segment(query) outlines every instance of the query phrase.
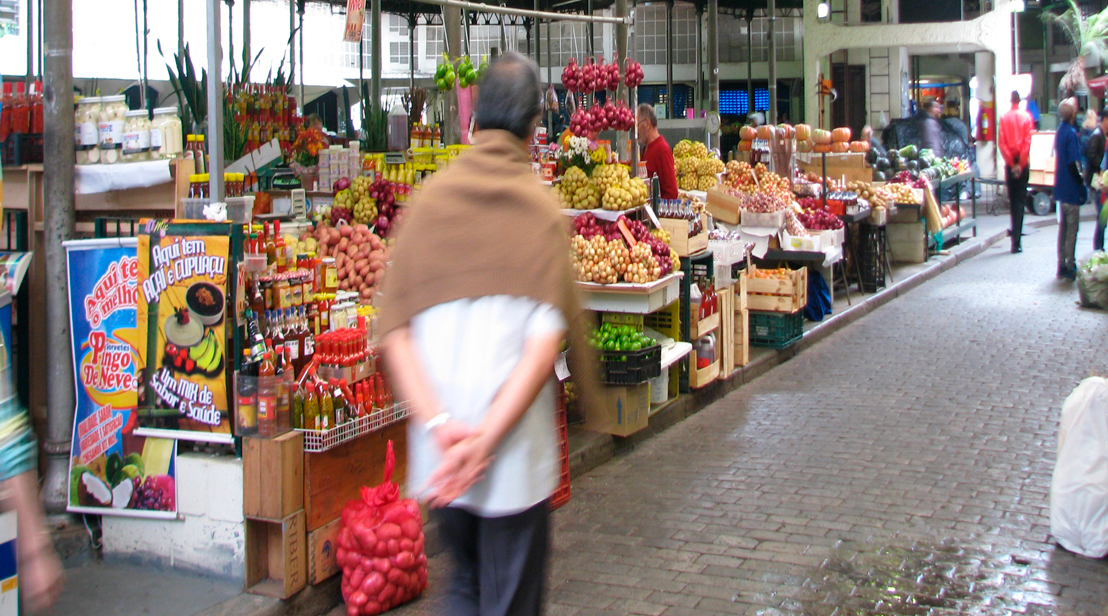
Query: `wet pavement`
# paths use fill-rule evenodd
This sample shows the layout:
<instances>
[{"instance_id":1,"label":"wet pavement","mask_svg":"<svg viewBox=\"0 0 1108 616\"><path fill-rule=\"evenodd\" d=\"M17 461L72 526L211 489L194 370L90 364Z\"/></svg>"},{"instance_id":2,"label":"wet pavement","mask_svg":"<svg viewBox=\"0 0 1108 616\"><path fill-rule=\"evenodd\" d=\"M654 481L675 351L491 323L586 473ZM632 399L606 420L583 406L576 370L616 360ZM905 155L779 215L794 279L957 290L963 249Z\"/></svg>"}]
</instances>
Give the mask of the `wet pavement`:
<instances>
[{"instance_id":1,"label":"wet pavement","mask_svg":"<svg viewBox=\"0 0 1108 616\"><path fill-rule=\"evenodd\" d=\"M554 547L549 581L548 615L641 614L875 615L880 614L1108 614L1108 560L1092 560L1066 552L1049 537L1049 492L1060 409L1064 399L1084 376L1108 373L1108 313L1077 308L1074 285L1055 279L1055 227L1024 238L1024 254L1010 255L1005 241L857 321L694 416L573 482L572 502L555 514ZM431 559L432 587L424 599L393 612L405 616L443 613L442 583L445 558ZM1079 257L1087 253L1093 225L1082 223Z\"/></svg>"}]
</instances>

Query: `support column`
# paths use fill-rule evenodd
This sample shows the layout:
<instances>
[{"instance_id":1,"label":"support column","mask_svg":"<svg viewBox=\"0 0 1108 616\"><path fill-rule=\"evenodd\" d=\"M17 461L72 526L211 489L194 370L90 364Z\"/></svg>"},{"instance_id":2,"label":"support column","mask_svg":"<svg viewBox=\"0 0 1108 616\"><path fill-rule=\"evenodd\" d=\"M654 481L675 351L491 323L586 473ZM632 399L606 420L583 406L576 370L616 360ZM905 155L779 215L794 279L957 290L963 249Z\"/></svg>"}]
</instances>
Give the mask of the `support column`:
<instances>
[{"instance_id":1,"label":"support column","mask_svg":"<svg viewBox=\"0 0 1108 616\"><path fill-rule=\"evenodd\" d=\"M382 15L381 0L371 0L371 95L373 108L381 108L381 90L382 52Z\"/></svg>"},{"instance_id":2,"label":"support column","mask_svg":"<svg viewBox=\"0 0 1108 616\"><path fill-rule=\"evenodd\" d=\"M411 95L414 91L415 86L414 82L415 64L415 30L417 18L415 14L408 15L409 35L409 94ZM414 123L417 121L409 118L409 124Z\"/></svg>"},{"instance_id":3,"label":"support column","mask_svg":"<svg viewBox=\"0 0 1108 616\"><path fill-rule=\"evenodd\" d=\"M752 67L753 45L752 27L753 15L753 9L748 9L746 16L748 38L747 57L748 55L747 68L747 84L748 106L748 116L754 112L754 97L752 81Z\"/></svg>"},{"instance_id":4,"label":"support column","mask_svg":"<svg viewBox=\"0 0 1108 616\"><path fill-rule=\"evenodd\" d=\"M44 24L44 174L45 224L44 229L46 281L46 373L40 376L51 384L47 389L47 414L46 433L43 445L47 463L43 494L46 510L51 513L64 514L68 502L70 441L72 433L75 402L71 352L68 286L66 252L61 242L73 238L75 223L74 182L74 137L72 62L72 0L51 0L45 3L42 16Z\"/></svg>"},{"instance_id":5,"label":"support column","mask_svg":"<svg viewBox=\"0 0 1108 616\"><path fill-rule=\"evenodd\" d=\"M253 58L251 50L251 0L242 0L243 20L243 37L242 41L244 58L248 64Z\"/></svg>"},{"instance_id":6,"label":"support column","mask_svg":"<svg viewBox=\"0 0 1108 616\"><path fill-rule=\"evenodd\" d=\"M617 57L624 61L628 54L628 47L627 43L628 33L627 23L623 22L615 26L616 50ZM632 159L628 141L631 133L620 131L617 144L619 161ZM628 0L615 0L615 16L625 18L628 13ZM615 97L619 100L628 100L628 89L625 83L621 79Z\"/></svg>"},{"instance_id":7,"label":"support column","mask_svg":"<svg viewBox=\"0 0 1108 616\"><path fill-rule=\"evenodd\" d=\"M718 10L718 0L707 0L707 49L708 71L708 97L707 111L719 114L719 93L720 89L719 76Z\"/></svg>"},{"instance_id":8,"label":"support column","mask_svg":"<svg viewBox=\"0 0 1108 616\"><path fill-rule=\"evenodd\" d=\"M667 85L666 94L667 99L666 114L667 119L672 119L674 115L673 68L674 61L673 38L673 10L674 4L673 0L667 0L666 5L666 81Z\"/></svg>"},{"instance_id":9,"label":"support column","mask_svg":"<svg viewBox=\"0 0 1108 616\"><path fill-rule=\"evenodd\" d=\"M777 73L775 39L775 29L776 15L775 0L767 0L768 25L767 23L768 73L769 109L767 115L767 124L777 125L778 94L777 85Z\"/></svg>"},{"instance_id":10,"label":"support column","mask_svg":"<svg viewBox=\"0 0 1108 616\"><path fill-rule=\"evenodd\" d=\"M178 38L178 49L177 53L179 57L183 57L184 53L185 40L184 29L184 0L177 0L178 12L178 20L177 24L178 28L177 32ZM191 128L186 129L191 131Z\"/></svg>"},{"instance_id":11,"label":"support column","mask_svg":"<svg viewBox=\"0 0 1108 616\"><path fill-rule=\"evenodd\" d=\"M1001 109L996 108L997 102L994 78L995 70L994 56L992 52L982 51L975 53L975 73L977 80L976 96L982 109L992 105L994 109L991 130L994 137L993 141L978 140L975 145L976 151L976 159L981 177L998 177L999 167L996 154L996 139L998 133L996 124L1001 116Z\"/></svg>"},{"instance_id":12,"label":"support column","mask_svg":"<svg viewBox=\"0 0 1108 616\"><path fill-rule=\"evenodd\" d=\"M704 59L705 55L703 42L704 36L704 15L705 11L703 5L699 4L696 6L697 12L695 46L695 56L694 61L696 69L695 90L693 98L694 102L694 107L699 111L705 108L704 100L705 98L703 74L704 74Z\"/></svg>"},{"instance_id":13,"label":"support column","mask_svg":"<svg viewBox=\"0 0 1108 616\"><path fill-rule=\"evenodd\" d=\"M208 85L206 94L208 111L206 143L208 148L208 168L210 175L209 193L212 202L222 202L224 198L224 184L223 180L224 166L223 131L223 84L221 72L222 62L221 23L221 0L207 0L207 21Z\"/></svg>"},{"instance_id":14,"label":"support column","mask_svg":"<svg viewBox=\"0 0 1108 616\"><path fill-rule=\"evenodd\" d=\"M289 0L289 61L290 65L289 76L289 93L295 92L294 88L296 81L296 19L296 0ZM297 113L301 112L304 102L299 94L297 97Z\"/></svg>"},{"instance_id":15,"label":"support column","mask_svg":"<svg viewBox=\"0 0 1108 616\"><path fill-rule=\"evenodd\" d=\"M461 30L462 13L460 8L444 6L442 8L447 50L447 54L453 59L462 55ZM457 89L456 86L444 95L443 137L444 145L448 145L461 143L461 132L458 124Z\"/></svg>"}]
</instances>

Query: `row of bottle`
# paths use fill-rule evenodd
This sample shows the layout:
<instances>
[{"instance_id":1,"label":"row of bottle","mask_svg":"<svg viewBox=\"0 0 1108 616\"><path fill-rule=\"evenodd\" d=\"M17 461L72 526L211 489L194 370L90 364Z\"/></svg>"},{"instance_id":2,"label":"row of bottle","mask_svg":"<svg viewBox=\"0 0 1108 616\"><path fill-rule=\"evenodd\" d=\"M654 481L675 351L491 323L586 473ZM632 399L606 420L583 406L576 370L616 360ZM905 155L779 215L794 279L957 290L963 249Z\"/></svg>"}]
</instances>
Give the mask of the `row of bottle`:
<instances>
[{"instance_id":1,"label":"row of bottle","mask_svg":"<svg viewBox=\"0 0 1108 616\"><path fill-rule=\"evenodd\" d=\"M719 298L714 286L709 280L695 286L692 296L692 305L698 309L698 320L703 320L719 311Z\"/></svg>"},{"instance_id":2,"label":"row of bottle","mask_svg":"<svg viewBox=\"0 0 1108 616\"><path fill-rule=\"evenodd\" d=\"M190 174L189 179L190 184L188 198L197 199L206 199L210 198L210 174L206 173L200 174ZM246 174L238 173L225 173L224 177L225 197L241 197L245 196Z\"/></svg>"},{"instance_id":3,"label":"row of bottle","mask_svg":"<svg viewBox=\"0 0 1108 616\"><path fill-rule=\"evenodd\" d=\"M329 430L361 417L367 416L377 410L390 407L393 403L392 391L387 381L379 372L351 386L343 379L321 379L313 367L301 381L292 384L289 394L292 429Z\"/></svg>"},{"instance_id":4,"label":"row of bottle","mask_svg":"<svg viewBox=\"0 0 1108 616\"><path fill-rule=\"evenodd\" d=\"M430 125L417 123L412 125L410 133L410 148L443 148L441 127L437 123L432 128Z\"/></svg>"},{"instance_id":5,"label":"row of bottle","mask_svg":"<svg viewBox=\"0 0 1108 616\"><path fill-rule=\"evenodd\" d=\"M277 311L267 311L261 315L248 308L245 312L247 355L244 363L255 364L261 360L264 353L276 349L275 345L280 345L287 353L289 365L298 376L312 360L316 350L315 334L308 325L307 307Z\"/></svg>"},{"instance_id":6,"label":"row of bottle","mask_svg":"<svg viewBox=\"0 0 1108 616\"><path fill-rule=\"evenodd\" d=\"M11 133L43 133L43 122L44 118L42 89L42 83L37 81L32 84L28 90L23 82L9 82L3 84L3 92L0 96L0 141L6 140Z\"/></svg>"}]
</instances>

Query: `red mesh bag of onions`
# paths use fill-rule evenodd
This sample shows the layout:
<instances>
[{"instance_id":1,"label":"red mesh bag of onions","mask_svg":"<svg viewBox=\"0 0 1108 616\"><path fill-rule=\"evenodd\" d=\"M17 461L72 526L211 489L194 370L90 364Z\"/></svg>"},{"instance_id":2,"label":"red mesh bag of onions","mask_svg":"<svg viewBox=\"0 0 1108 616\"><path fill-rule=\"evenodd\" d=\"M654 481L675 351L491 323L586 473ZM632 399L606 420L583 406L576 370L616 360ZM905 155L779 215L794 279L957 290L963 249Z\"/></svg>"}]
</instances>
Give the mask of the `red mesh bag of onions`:
<instances>
[{"instance_id":1,"label":"red mesh bag of onions","mask_svg":"<svg viewBox=\"0 0 1108 616\"><path fill-rule=\"evenodd\" d=\"M343 571L341 589L348 616L372 616L413 600L423 592L427 585L427 561L424 550L425 541L419 505L413 499L399 499L399 486L391 480L395 465L393 445L391 439L387 445L386 460L383 483L374 488L361 488L361 498L348 501L342 512L336 561Z\"/></svg>"}]
</instances>

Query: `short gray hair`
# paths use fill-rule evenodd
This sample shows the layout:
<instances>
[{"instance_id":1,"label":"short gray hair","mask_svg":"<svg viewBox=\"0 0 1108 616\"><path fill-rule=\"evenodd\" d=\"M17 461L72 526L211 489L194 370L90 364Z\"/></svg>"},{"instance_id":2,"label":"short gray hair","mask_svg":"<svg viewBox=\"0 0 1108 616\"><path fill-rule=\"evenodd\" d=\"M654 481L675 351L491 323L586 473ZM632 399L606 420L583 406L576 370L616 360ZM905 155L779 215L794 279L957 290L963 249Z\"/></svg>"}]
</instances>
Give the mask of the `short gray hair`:
<instances>
[{"instance_id":1,"label":"short gray hair","mask_svg":"<svg viewBox=\"0 0 1108 616\"><path fill-rule=\"evenodd\" d=\"M542 89L538 66L530 59L516 52L508 52L493 62L479 84L480 90L475 112L475 120L478 130L495 129L506 130L525 141L530 139L534 121L542 114Z\"/></svg>"},{"instance_id":2,"label":"short gray hair","mask_svg":"<svg viewBox=\"0 0 1108 616\"><path fill-rule=\"evenodd\" d=\"M637 114L648 121L651 126L655 128L657 127L657 117L653 106L644 103L639 105L637 108Z\"/></svg>"}]
</instances>

